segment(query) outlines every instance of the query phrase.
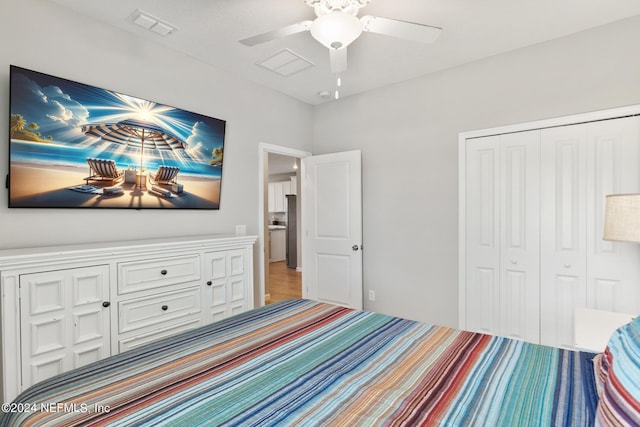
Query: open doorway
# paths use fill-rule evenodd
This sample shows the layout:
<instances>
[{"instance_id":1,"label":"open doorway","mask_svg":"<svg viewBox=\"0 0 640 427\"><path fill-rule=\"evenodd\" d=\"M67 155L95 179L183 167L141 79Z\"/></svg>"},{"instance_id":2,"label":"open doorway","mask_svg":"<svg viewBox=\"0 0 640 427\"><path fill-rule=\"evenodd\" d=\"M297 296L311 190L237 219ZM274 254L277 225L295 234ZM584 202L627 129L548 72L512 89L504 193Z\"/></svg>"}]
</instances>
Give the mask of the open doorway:
<instances>
[{"instance_id":1,"label":"open doorway","mask_svg":"<svg viewBox=\"0 0 640 427\"><path fill-rule=\"evenodd\" d=\"M257 295L257 305L263 305L290 298L300 298L302 294L302 258L301 209L302 189L300 173L301 167L301 159L310 155L310 153L278 146L260 144L260 165L263 172L259 174L260 180L260 235L261 263L260 286Z\"/></svg>"},{"instance_id":2,"label":"open doorway","mask_svg":"<svg viewBox=\"0 0 640 427\"><path fill-rule=\"evenodd\" d=\"M265 284L265 305L291 298L301 298L302 294L301 259L299 255L301 251L301 240L299 235L300 211L299 182L300 158L274 153L267 153L268 181L266 199L267 199L268 231L265 244L268 248L269 258L269 272Z\"/></svg>"}]
</instances>

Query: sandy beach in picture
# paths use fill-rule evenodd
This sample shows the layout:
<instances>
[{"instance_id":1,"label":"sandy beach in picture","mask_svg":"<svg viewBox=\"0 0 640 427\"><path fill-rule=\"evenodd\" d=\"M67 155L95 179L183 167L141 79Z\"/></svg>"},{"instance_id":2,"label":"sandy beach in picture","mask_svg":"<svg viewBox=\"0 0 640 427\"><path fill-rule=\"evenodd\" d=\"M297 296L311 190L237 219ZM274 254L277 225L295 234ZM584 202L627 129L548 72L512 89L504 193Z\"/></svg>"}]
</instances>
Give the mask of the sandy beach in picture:
<instances>
[{"instance_id":1,"label":"sandy beach in picture","mask_svg":"<svg viewBox=\"0 0 640 427\"><path fill-rule=\"evenodd\" d=\"M10 72L11 87L9 206L19 208L42 208L219 209L226 121L196 113L11 65ZM157 175L158 181L151 181Z\"/></svg>"},{"instance_id":2,"label":"sandy beach in picture","mask_svg":"<svg viewBox=\"0 0 640 427\"><path fill-rule=\"evenodd\" d=\"M171 197L164 197L154 194L151 184L148 179L145 187L136 187L135 182L125 182L123 178L118 183L94 181L89 181L89 185L96 187L94 192L85 192L75 191L70 188L87 184L85 178L89 176L89 167L83 168L16 163L10 167L10 182L13 207L60 207L115 208L192 208L217 209L220 192L220 179L210 179L178 174L178 181L183 187L182 193L171 192ZM116 195L103 195L101 189L105 187L122 187L123 193ZM171 185L157 185L158 187L171 191Z\"/></svg>"}]
</instances>

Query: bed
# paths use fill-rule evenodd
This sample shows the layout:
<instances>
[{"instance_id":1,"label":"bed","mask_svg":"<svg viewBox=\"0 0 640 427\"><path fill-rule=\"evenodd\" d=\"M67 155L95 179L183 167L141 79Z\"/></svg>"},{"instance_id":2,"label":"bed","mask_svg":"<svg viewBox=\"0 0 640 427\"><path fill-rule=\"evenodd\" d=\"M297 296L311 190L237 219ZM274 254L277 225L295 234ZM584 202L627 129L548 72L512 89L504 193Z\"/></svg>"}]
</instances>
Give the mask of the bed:
<instances>
[{"instance_id":1,"label":"bed","mask_svg":"<svg viewBox=\"0 0 640 427\"><path fill-rule=\"evenodd\" d=\"M630 341L638 340L639 325L628 324L620 345L611 342L605 353L597 356L590 353L576 352L443 327L306 300L289 300L260 308L120 354L38 383L21 393L13 403L4 404L0 422L1 426L142 425L213 425L238 426L307 425L488 426L549 426L556 425L589 426L626 418L629 426L640 423L637 388L629 392L625 387L639 379L636 355L626 356L625 364L637 365L620 375L618 351L627 354Z\"/></svg>"}]
</instances>

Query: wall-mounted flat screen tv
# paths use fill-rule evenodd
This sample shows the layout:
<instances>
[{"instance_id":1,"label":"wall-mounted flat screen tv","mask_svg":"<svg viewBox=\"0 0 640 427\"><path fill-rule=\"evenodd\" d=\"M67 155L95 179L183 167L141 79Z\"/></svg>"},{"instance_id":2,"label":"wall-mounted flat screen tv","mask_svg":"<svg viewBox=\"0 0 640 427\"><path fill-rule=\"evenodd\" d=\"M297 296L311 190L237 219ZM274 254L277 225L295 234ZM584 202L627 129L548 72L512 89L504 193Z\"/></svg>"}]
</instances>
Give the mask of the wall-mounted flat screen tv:
<instances>
[{"instance_id":1,"label":"wall-mounted flat screen tv","mask_svg":"<svg viewBox=\"0 0 640 427\"><path fill-rule=\"evenodd\" d=\"M226 121L19 67L10 66L9 208L120 208L143 209L152 208L219 209Z\"/></svg>"}]
</instances>

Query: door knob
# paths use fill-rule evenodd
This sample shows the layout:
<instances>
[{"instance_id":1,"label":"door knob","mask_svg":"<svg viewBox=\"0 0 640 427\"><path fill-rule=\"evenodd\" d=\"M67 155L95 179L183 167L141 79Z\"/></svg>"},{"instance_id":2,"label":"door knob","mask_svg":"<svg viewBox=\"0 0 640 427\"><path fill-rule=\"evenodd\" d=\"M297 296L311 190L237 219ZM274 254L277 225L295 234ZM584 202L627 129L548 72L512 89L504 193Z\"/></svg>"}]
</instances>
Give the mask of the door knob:
<instances>
[{"instance_id":1,"label":"door knob","mask_svg":"<svg viewBox=\"0 0 640 427\"><path fill-rule=\"evenodd\" d=\"M353 245L352 248L353 251L358 251L359 247L358 245Z\"/></svg>"}]
</instances>

